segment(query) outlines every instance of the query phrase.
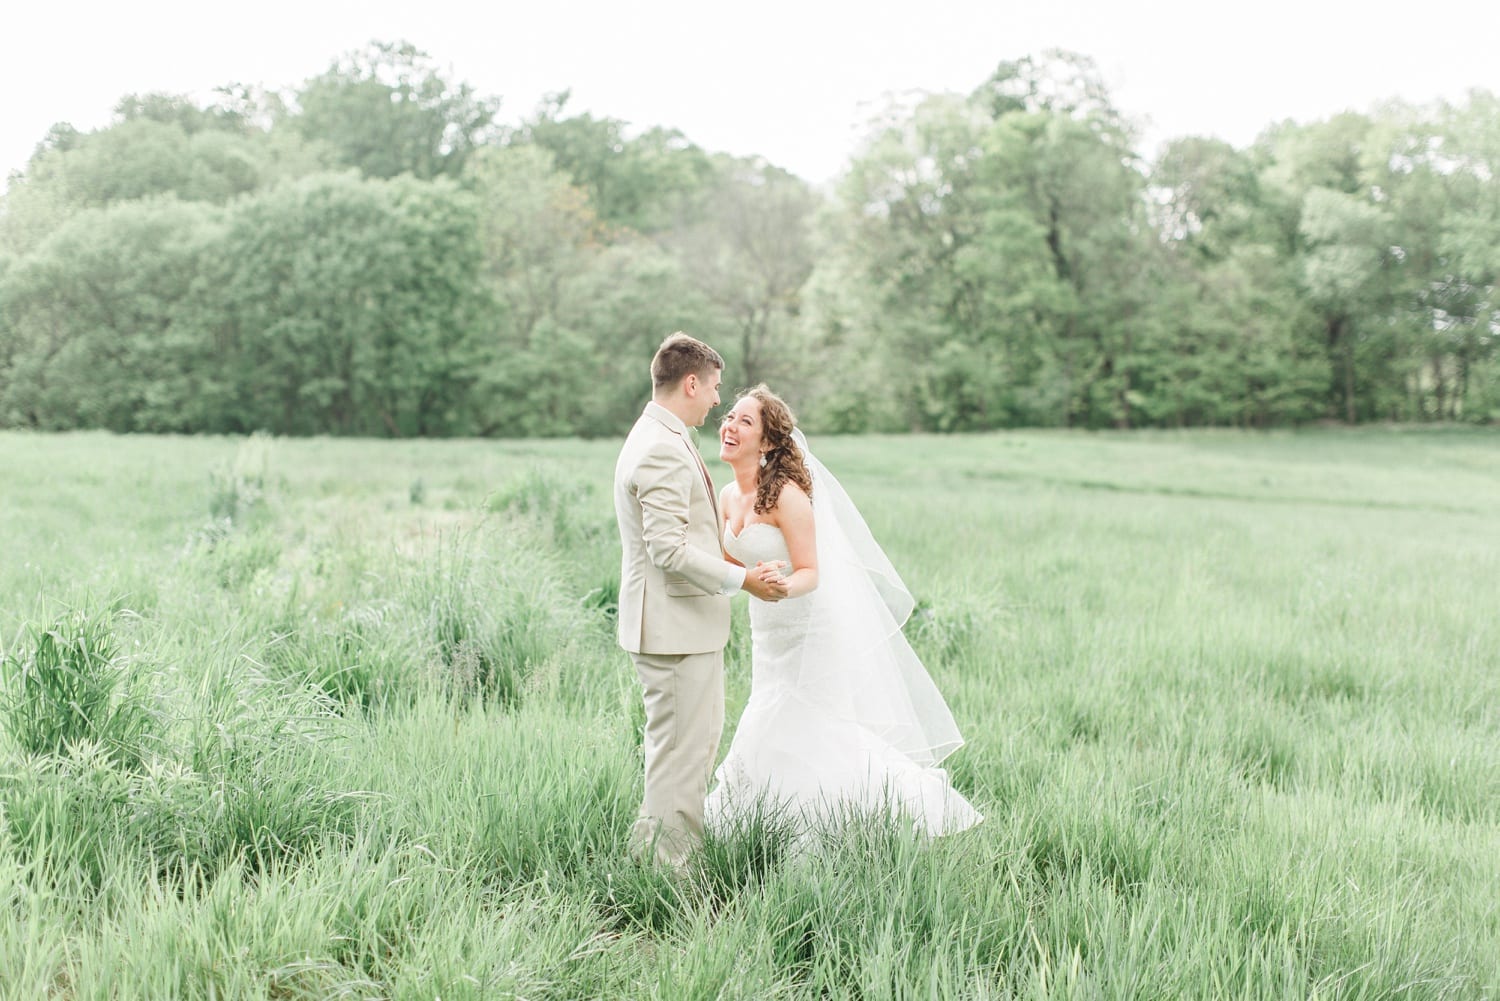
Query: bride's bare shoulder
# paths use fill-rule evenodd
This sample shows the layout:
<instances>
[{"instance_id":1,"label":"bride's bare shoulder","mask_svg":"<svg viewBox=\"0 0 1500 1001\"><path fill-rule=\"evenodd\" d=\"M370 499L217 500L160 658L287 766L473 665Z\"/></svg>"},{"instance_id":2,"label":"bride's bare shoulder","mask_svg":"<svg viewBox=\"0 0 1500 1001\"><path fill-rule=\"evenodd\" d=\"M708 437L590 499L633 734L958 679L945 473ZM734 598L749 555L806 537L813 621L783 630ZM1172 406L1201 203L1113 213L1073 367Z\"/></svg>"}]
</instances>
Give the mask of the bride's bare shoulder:
<instances>
[{"instance_id":1,"label":"bride's bare shoulder","mask_svg":"<svg viewBox=\"0 0 1500 1001\"><path fill-rule=\"evenodd\" d=\"M781 485L777 500L777 507L787 503L798 505L810 503L810 497L806 490L795 481L787 480Z\"/></svg>"},{"instance_id":2,"label":"bride's bare shoulder","mask_svg":"<svg viewBox=\"0 0 1500 1001\"><path fill-rule=\"evenodd\" d=\"M798 518L811 513L811 501L807 492L795 482L787 481L780 488L776 502L771 512L772 519L779 524L787 517Z\"/></svg>"}]
</instances>

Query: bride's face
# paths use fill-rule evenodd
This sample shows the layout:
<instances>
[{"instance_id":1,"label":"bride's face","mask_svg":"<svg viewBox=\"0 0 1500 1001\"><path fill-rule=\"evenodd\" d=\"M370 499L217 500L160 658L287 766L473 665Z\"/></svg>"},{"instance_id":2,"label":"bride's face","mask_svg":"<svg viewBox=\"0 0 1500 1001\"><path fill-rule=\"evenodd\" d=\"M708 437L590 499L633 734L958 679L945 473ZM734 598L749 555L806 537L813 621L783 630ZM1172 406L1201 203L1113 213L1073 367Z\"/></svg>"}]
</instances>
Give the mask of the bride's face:
<instances>
[{"instance_id":1,"label":"bride's face","mask_svg":"<svg viewBox=\"0 0 1500 1001\"><path fill-rule=\"evenodd\" d=\"M737 402L721 422L719 431L721 444L720 458L734 466L738 462L759 462L763 437L760 401L752 396L746 396Z\"/></svg>"}]
</instances>

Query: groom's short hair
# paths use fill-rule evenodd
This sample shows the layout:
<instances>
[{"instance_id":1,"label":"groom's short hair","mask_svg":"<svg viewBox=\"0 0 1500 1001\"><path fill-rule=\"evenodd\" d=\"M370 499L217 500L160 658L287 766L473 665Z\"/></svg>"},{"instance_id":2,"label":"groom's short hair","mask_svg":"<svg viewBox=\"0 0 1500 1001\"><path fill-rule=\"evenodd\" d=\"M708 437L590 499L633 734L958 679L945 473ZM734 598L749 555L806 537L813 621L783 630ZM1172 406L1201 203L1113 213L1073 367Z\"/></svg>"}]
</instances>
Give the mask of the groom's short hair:
<instances>
[{"instance_id":1,"label":"groom's short hair","mask_svg":"<svg viewBox=\"0 0 1500 1001\"><path fill-rule=\"evenodd\" d=\"M701 341L679 331L668 336L657 350L651 365L653 387L658 390L674 387L689 374L705 376L712 371L722 371L724 363L719 353Z\"/></svg>"}]
</instances>

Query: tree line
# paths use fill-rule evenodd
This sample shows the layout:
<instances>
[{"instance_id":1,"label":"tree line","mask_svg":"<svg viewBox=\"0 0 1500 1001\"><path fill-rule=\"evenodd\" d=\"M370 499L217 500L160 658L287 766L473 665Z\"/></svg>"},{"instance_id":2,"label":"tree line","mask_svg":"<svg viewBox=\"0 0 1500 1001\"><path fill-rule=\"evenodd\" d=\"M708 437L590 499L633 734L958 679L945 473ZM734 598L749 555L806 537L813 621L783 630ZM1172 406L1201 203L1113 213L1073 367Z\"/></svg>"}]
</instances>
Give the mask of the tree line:
<instances>
[{"instance_id":1,"label":"tree line","mask_svg":"<svg viewBox=\"0 0 1500 1001\"><path fill-rule=\"evenodd\" d=\"M1059 52L1004 63L975 91L893 102L870 128L843 178L824 192L764 160L705 151L679 132L569 111L567 94L552 96L517 126L499 125L498 106L408 44L373 44L285 94L232 84L206 103L161 93L124 97L110 126L87 133L55 125L0 202L0 426L131 431L378 435L615 435L631 422L647 391L646 361L664 333L683 328L721 348L731 387L767 379L786 394L809 426L828 431L976 430L1008 427L1287 426L1315 420L1500 422L1500 99L1478 90L1460 104L1386 105L1311 123L1274 123L1244 150L1208 137L1177 138L1148 163L1134 151L1137 136L1084 56Z\"/></svg>"}]
</instances>

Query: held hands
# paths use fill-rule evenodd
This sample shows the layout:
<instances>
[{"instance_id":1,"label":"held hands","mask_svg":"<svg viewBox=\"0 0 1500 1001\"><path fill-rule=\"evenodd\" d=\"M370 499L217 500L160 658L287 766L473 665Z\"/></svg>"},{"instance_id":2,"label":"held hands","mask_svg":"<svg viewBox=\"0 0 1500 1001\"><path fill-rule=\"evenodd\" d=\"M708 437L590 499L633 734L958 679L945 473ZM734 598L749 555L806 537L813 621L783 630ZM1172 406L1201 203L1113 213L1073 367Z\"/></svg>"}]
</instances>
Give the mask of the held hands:
<instances>
[{"instance_id":1,"label":"held hands","mask_svg":"<svg viewBox=\"0 0 1500 1001\"><path fill-rule=\"evenodd\" d=\"M772 602L780 600L788 596L788 587L783 575L784 568L788 565L784 561L758 562L747 572L743 588L752 595L764 601Z\"/></svg>"},{"instance_id":2,"label":"held hands","mask_svg":"<svg viewBox=\"0 0 1500 1001\"><path fill-rule=\"evenodd\" d=\"M758 562L752 572L768 583L783 580L790 574L789 562L781 560Z\"/></svg>"}]
</instances>

